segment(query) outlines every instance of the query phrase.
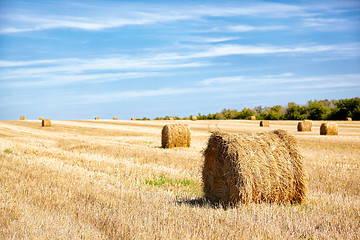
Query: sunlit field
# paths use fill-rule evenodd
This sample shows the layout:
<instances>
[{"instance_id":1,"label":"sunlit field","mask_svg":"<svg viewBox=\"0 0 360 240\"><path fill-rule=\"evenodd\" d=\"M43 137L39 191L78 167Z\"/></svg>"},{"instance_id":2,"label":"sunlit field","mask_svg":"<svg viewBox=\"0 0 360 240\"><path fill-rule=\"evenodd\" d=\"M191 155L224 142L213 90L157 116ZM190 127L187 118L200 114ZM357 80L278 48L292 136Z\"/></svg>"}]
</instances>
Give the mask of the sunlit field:
<instances>
[{"instance_id":1,"label":"sunlit field","mask_svg":"<svg viewBox=\"0 0 360 240\"><path fill-rule=\"evenodd\" d=\"M360 239L360 122L338 121L339 136L319 136L320 121L313 121L312 132L297 132L297 121L270 121L270 128L259 128L259 121L120 121L107 120L89 121L52 121L52 127L41 127L41 121L0 121L0 239L275 239ZM201 172L203 162L202 151L212 130L220 130L231 132L255 132L285 129L296 137L299 149L303 156L307 177L308 192L305 204L241 204L234 208L226 208L208 203L203 198ZM171 122L190 124L192 134L191 148L161 149L161 130L164 125Z\"/></svg>"}]
</instances>

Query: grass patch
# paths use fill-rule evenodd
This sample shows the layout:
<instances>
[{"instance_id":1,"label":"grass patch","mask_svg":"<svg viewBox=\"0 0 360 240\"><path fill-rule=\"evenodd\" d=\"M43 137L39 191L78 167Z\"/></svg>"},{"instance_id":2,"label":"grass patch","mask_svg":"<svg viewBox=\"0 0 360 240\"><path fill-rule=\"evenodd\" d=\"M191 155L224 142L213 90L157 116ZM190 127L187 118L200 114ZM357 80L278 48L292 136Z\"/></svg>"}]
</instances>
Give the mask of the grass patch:
<instances>
[{"instance_id":1,"label":"grass patch","mask_svg":"<svg viewBox=\"0 0 360 240\"><path fill-rule=\"evenodd\" d=\"M144 180L143 183L147 185L156 186L160 186L166 184L170 185L171 186L176 186L180 185L184 186L188 186L194 183L195 182L189 179L174 179L166 178L165 176L161 175L154 175L152 179Z\"/></svg>"}]
</instances>

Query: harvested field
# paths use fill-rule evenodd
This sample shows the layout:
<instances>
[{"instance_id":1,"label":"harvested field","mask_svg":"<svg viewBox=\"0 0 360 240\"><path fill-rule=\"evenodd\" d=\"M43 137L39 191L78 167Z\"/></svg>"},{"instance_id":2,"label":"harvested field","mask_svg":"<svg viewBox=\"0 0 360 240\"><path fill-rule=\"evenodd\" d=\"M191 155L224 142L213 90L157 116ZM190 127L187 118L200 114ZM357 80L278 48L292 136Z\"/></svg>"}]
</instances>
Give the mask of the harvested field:
<instances>
[{"instance_id":1,"label":"harvested field","mask_svg":"<svg viewBox=\"0 0 360 240\"><path fill-rule=\"evenodd\" d=\"M161 129L168 121L131 121L117 120L61 121L51 120L52 128L43 128L37 119L24 121L0 121L0 207L0 239L7 239L163 239L360 239L360 121L338 121L338 135L319 136L321 121L312 121L312 132L297 132L298 121L272 121L270 127L259 129L259 122L250 120L208 121L176 121L188 124L191 129L191 148L161 149ZM204 160L202 154L207 144L211 131L219 130L236 133L268 132L276 129L283 129L294 135L298 143L298 148L303 158L303 166L307 174L307 201L303 204L289 204L249 203L226 209L204 201L201 171Z\"/></svg>"}]
</instances>

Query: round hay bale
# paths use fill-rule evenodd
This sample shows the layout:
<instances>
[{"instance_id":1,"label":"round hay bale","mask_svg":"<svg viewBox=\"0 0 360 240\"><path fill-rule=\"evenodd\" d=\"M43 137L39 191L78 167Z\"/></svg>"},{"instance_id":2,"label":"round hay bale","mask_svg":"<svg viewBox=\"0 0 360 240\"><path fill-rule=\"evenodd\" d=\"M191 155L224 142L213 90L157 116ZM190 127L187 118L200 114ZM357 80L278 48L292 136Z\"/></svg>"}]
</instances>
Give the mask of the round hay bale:
<instances>
[{"instance_id":1,"label":"round hay bale","mask_svg":"<svg viewBox=\"0 0 360 240\"><path fill-rule=\"evenodd\" d=\"M172 121L175 119L172 117L170 117L169 120Z\"/></svg>"},{"instance_id":2,"label":"round hay bale","mask_svg":"<svg viewBox=\"0 0 360 240\"><path fill-rule=\"evenodd\" d=\"M260 127L269 127L270 125L270 124L269 120L261 120L260 123Z\"/></svg>"},{"instance_id":3,"label":"round hay bale","mask_svg":"<svg viewBox=\"0 0 360 240\"><path fill-rule=\"evenodd\" d=\"M191 133L189 125L185 124L167 124L163 127L162 132L162 148L186 147L190 147L191 141Z\"/></svg>"},{"instance_id":4,"label":"round hay bale","mask_svg":"<svg viewBox=\"0 0 360 240\"><path fill-rule=\"evenodd\" d=\"M135 121L137 119L133 117L133 118L130 119L133 121Z\"/></svg>"},{"instance_id":5,"label":"round hay bale","mask_svg":"<svg viewBox=\"0 0 360 240\"><path fill-rule=\"evenodd\" d=\"M346 120L348 121L352 121L352 118L351 117L347 117Z\"/></svg>"},{"instance_id":6,"label":"round hay bale","mask_svg":"<svg viewBox=\"0 0 360 240\"><path fill-rule=\"evenodd\" d=\"M312 127L312 120L304 119L303 122L307 122L310 126L311 129Z\"/></svg>"},{"instance_id":7,"label":"round hay bale","mask_svg":"<svg viewBox=\"0 0 360 240\"><path fill-rule=\"evenodd\" d=\"M95 120L100 120L100 117L95 117Z\"/></svg>"},{"instance_id":8,"label":"round hay bale","mask_svg":"<svg viewBox=\"0 0 360 240\"><path fill-rule=\"evenodd\" d=\"M294 203L301 203L305 198L306 191L305 176L302 157L296 147L296 141L294 137L283 130L276 130L271 132L252 134L248 133L238 134L231 134L218 131L212 133L209 139L207 147L204 152L205 159L202 171L203 188L206 198L213 202L218 202L233 205L252 202L258 203L262 202L277 203L287 202Z\"/></svg>"},{"instance_id":9,"label":"round hay bale","mask_svg":"<svg viewBox=\"0 0 360 240\"><path fill-rule=\"evenodd\" d=\"M113 117L113 120L118 120L118 118L117 117Z\"/></svg>"},{"instance_id":10,"label":"round hay bale","mask_svg":"<svg viewBox=\"0 0 360 240\"><path fill-rule=\"evenodd\" d=\"M197 121L197 117L196 116L192 116L191 120L193 121Z\"/></svg>"},{"instance_id":11,"label":"round hay bale","mask_svg":"<svg viewBox=\"0 0 360 240\"><path fill-rule=\"evenodd\" d=\"M320 129L320 135L338 135L338 125L336 123L332 122L328 122L326 123L322 123Z\"/></svg>"},{"instance_id":12,"label":"round hay bale","mask_svg":"<svg viewBox=\"0 0 360 240\"><path fill-rule=\"evenodd\" d=\"M25 116L20 116L20 120L25 120Z\"/></svg>"},{"instance_id":13,"label":"round hay bale","mask_svg":"<svg viewBox=\"0 0 360 240\"><path fill-rule=\"evenodd\" d=\"M312 122L311 121L307 121L303 120L305 121L299 122L297 127L298 131L311 131L312 126Z\"/></svg>"},{"instance_id":14,"label":"round hay bale","mask_svg":"<svg viewBox=\"0 0 360 240\"><path fill-rule=\"evenodd\" d=\"M41 117L39 117L39 120L43 120L43 118Z\"/></svg>"},{"instance_id":15,"label":"round hay bale","mask_svg":"<svg viewBox=\"0 0 360 240\"><path fill-rule=\"evenodd\" d=\"M252 116L251 115L250 120L256 120L256 116Z\"/></svg>"},{"instance_id":16,"label":"round hay bale","mask_svg":"<svg viewBox=\"0 0 360 240\"><path fill-rule=\"evenodd\" d=\"M51 127L51 120L49 119L43 119L42 122L42 127Z\"/></svg>"}]
</instances>

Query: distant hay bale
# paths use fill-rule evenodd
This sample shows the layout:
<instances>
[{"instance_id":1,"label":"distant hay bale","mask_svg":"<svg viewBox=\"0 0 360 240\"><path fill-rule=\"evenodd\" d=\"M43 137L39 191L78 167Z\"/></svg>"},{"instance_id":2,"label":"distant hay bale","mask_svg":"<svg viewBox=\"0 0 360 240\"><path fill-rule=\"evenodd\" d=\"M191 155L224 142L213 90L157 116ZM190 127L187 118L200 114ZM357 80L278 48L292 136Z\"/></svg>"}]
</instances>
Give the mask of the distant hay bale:
<instances>
[{"instance_id":1,"label":"distant hay bale","mask_svg":"<svg viewBox=\"0 0 360 240\"><path fill-rule=\"evenodd\" d=\"M351 117L347 117L346 120L348 121L352 121L352 118Z\"/></svg>"},{"instance_id":2,"label":"distant hay bale","mask_svg":"<svg viewBox=\"0 0 360 240\"><path fill-rule=\"evenodd\" d=\"M49 119L43 119L42 122L42 126L45 127L51 127L51 120Z\"/></svg>"},{"instance_id":3,"label":"distant hay bale","mask_svg":"<svg viewBox=\"0 0 360 240\"><path fill-rule=\"evenodd\" d=\"M163 127L162 132L162 148L186 147L190 147L191 141L191 133L189 125L183 124L167 124Z\"/></svg>"},{"instance_id":4,"label":"distant hay bale","mask_svg":"<svg viewBox=\"0 0 360 240\"><path fill-rule=\"evenodd\" d=\"M307 122L309 125L311 129L312 127L312 120L304 119L303 122Z\"/></svg>"},{"instance_id":5,"label":"distant hay bale","mask_svg":"<svg viewBox=\"0 0 360 240\"><path fill-rule=\"evenodd\" d=\"M117 117L113 117L113 120L118 120L118 118Z\"/></svg>"},{"instance_id":6,"label":"distant hay bale","mask_svg":"<svg viewBox=\"0 0 360 240\"><path fill-rule=\"evenodd\" d=\"M336 123L332 122L328 122L326 123L322 123L320 129L320 135L338 135L338 125Z\"/></svg>"},{"instance_id":7,"label":"distant hay bale","mask_svg":"<svg viewBox=\"0 0 360 240\"><path fill-rule=\"evenodd\" d=\"M250 120L256 120L256 116L252 116L251 115Z\"/></svg>"},{"instance_id":8,"label":"distant hay bale","mask_svg":"<svg viewBox=\"0 0 360 240\"><path fill-rule=\"evenodd\" d=\"M43 120L43 118L41 117L39 117L39 120Z\"/></svg>"},{"instance_id":9,"label":"distant hay bale","mask_svg":"<svg viewBox=\"0 0 360 240\"><path fill-rule=\"evenodd\" d=\"M260 123L260 127L269 127L270 125L270 124L269 120L261 120Z\"/></svg>"},{"instance_id":10,"label":"distant hay bale","mask_svg":"<svg viewBox=\"0 0 360 240\"><path fill-rule=\"evenodd\" d=\"M135 121L137 119L133 117L133 118L130 119L133 121Z\"/></svg>"},{"instance_id":11,"label":"distant hay bale","mask_svg":"<svg viewBox=\"0 0 360 240\"><path fill-rule=\"evenodd\" d=\"M20 120L25 120L25 116L20 116Z\"/></svg>"},{"instance_id":12,"label":"distant hay bale","mask_svg":"<svg viewBox=\"0 0 360 240\"><path fill-rule=\"evenodd\" d=\"M298 131L311 131L312 126L312 122L308 120L309 121L305 121L305 120L301 122L299 122L297 127Z\"/></svg>"},{"instance_id":13,"label":"distant hay bale","mask_svg":"<svg viewBox=\"0 0 360 240\"><path fill-rule=\"evenodd\" d=\"M100 117L95 117L95 120L100 120Z\"/></svg>"},{"instance_id":14,"label":"distant hay bale","mask_svg":"<svg viewBox=\"0 0 360 240\"><path fill-rule=\"evenodd\" d=\"M175 119L172 117L170 117L169 120L172 121Z\"/></svg>"},{"instance_id":15,"label":"distant hay bale","mask_svg":"<svg viewBox=\"0 0 360 240\"><path fill-rule=\"evenodd\" d=\"M300 203L304 201L306 192L305 175L302 157L296 147L296 141L294 137L283 130L276 130L271 132L252 134L249 133L237 134L224 133L219 131L213 132L208 141L208 145L204 152L205 159L202 171L203 189L207 200L233 205L239 203L259 202L280 203L286 202L295 203Z\"/></svg>"},{"instance_id":16,"label":"distant hay bale","mask_svg":"<svg viewBox=\"0 0 360 240\"><path fill-rule=\"evenodd\" d=\"M191 120L193 121L197 121L197 117L196 116L192 116Z\"/></svg>"}]
</instances>

